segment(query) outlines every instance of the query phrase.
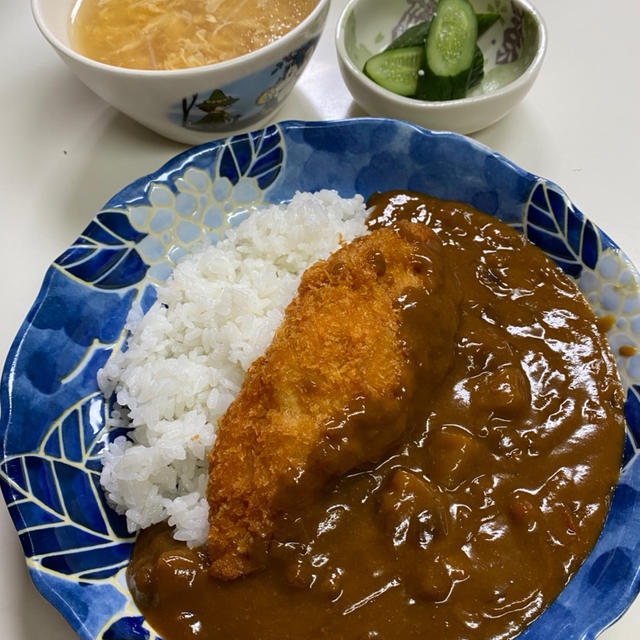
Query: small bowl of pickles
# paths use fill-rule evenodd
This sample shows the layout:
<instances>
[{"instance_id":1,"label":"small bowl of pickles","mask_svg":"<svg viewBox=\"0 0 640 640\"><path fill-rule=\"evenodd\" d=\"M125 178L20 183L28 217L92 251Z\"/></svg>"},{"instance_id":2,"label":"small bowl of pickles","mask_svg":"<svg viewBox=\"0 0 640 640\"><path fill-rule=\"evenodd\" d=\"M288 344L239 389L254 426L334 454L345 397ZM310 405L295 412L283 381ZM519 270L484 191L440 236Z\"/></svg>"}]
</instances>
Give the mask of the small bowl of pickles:
<instances>
[{"instance_id":1,"label":"small bowl of pickles","mask_svg":"<svg viewBox=\"0 0 640 640\"><path fill-rule=\"evenodd\" d=\"M335 37L340 70L344 81L356 102L370 115L405 120L433 130L445 130L468 134L484 129L502 118L526 96L540 72L547 46L547 31L542 15L526 0L361 0L350 0L339 18Z\"/></svg>"}]
</instances>

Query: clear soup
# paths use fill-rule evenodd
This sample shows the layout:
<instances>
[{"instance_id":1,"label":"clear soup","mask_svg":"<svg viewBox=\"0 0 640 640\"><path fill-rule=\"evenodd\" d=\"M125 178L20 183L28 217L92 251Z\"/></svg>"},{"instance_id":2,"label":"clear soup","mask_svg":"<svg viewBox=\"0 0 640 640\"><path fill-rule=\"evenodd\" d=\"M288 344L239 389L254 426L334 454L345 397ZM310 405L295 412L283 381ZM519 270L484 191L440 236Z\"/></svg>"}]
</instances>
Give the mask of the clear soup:
<instances>
[{"instance_id":1,"label":"clear soup","mask_svg":"<svg viewBox=\"0 0 640 640\"><path fill-rule=\"evenodd\" d=\"M271 43L291 30L306 18L317 4L315 0L77 0L70 16L69 34L73 48L81 54L103 63L129 68L166 70L193 67L220 62L251 52Z\"/></svg>"}]
</instances>

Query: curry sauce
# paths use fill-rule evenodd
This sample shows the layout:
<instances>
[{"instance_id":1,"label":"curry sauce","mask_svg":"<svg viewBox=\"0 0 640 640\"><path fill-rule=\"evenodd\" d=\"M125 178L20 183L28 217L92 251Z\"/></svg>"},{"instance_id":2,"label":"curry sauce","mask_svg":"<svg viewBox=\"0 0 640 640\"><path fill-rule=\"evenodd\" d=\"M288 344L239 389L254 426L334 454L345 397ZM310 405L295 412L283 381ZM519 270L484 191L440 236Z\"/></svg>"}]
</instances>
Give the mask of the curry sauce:
<instances>
[{"instance_id":1,"label":"curry sauce","mask_svg":"<svg viewBox=\"0 0 640 640\"><path fill-rule=\"evenodd\" d=\"M422 371L422 392L413 395L411 413L416 423L385 457L328 482L311 500L290 500L279 518L264 567L240 579L224 582L210 578L206 550L191 550L172 539L169 528L161 524L139 534L128 572L130 589L147 620L166 640L333 638L347 640L435 638L482 640L514 637L556 597L595 543L604 521L619 471L624 431L621 390L612 356L592 312L572 281L539 250L506 225L469 207L413 193L393 192L371 197L370 227L396 227L401 219L424 223L438 235L450 271L461 296L453 357L438 380ZM419 340L418 327L451 320L445 311L421 304L421 291L403 296L406 341ZM348 412L331 425L347 438L354 424ZM375 423L375 416L367 415L366 425Z\"/></svg>"}]
</instances>

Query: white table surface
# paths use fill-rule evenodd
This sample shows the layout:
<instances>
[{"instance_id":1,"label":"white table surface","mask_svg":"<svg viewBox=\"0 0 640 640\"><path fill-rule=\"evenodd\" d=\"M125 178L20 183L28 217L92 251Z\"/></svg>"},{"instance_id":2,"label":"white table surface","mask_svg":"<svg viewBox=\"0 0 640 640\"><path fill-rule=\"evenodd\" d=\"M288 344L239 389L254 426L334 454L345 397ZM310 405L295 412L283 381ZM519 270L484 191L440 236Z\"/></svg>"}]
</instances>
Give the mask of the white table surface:
<instances>
[{"instance_id":1,"label":"white table surface","mask_svg":"<svg viewBox=\"0 0 640 640\"><path fill-rule=\"evenodd\" d=\"M35 28L27 0L0 0L0 299L3 303L0 324L0 362L4 362L12 340L36 296L47 266L71 243L108 198L135 179L155 169L186 147L158 137L105 104L74 78ZM540 77L525 101L503 120L473 137L502 153L523 168L561 184L579 208L619 243L636 264L640 264L640 215L637 192L640 181L640 76L637 65L640 61L640 4L635 0L617 0L611 3L593 0L536 0L549 30L549 49ZM0 637L4 640L71 640L76 637L61 616L36 592L25 569L21 547L3 502L0 508L0 548L3 554L0 575ZM333 43L334 27L345 0L333 0L329 21L319 47L278 118L320 120L366 115L351 100L338 72ZM638 599L622 619L600 636L602 640L627 640L640 637L640 603Z\"/></svg>"}]
</instances>

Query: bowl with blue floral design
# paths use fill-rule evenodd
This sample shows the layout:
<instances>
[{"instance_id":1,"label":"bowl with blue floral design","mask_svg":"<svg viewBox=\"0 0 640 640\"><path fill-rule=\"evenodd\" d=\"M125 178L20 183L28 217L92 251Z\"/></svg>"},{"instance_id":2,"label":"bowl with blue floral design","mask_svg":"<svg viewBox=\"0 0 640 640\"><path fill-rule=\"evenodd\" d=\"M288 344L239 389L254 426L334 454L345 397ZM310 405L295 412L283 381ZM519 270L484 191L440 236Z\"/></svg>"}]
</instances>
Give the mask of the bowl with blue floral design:
<instances>
[{"instance_id":1,"label":"bowl with blue floral design","mask_svg":"<svg viewBox=\"0 0 640 640\"><path fill-rule=\"evenodd\" d=\"M161 640L134 604L125 577L133 542L123 517L113 512L99 484L103 446L122 434L122 428L109 423L109 403L98 388L97 373L127 339L126 318L134 304L146 311L181 257L209 242L214 242L262 205L288 202L297 191L335 190L344 197L394 189L408 189L467 203L509 224L543 250L577 283L597 316L604 317L625 396L626 432L620 476L605 526L592 552L556 600L521 633L520 640L560 640L594 637L623 613L640 590L640 274L612 239L594 225L555 183L529 173L474 140L452 133L433 132L397 120L361 118L334 122L287 121L189 149L149 175L138 178L108 200L74 242L55 259L45 274L42 287L10 350L2 376L0 402L0 486L22 545L31 578L44 597L57 607L82 640Z\"/></svg>"},{"instance_id":2,"label":"bowl with blue floral design","mask_svg":"<svg viewBox=\"0 0 640 640\"><path fill-rule=\"evenodd\" d=\"M529 92L540 72L547 48L547 33L544 21L537 9L526 0L469 0L475 13L494 14L498 18L478 37L477 45L483 56L483 76L462 98L442 100L424 100L397 94L374 82L364 71L365 63L374 55L383 51L399 36L415 25L431 21L436 11L438 0L349 0L338 21L335 37L339 66L344 81L356 102L371 116L403 119L434 130L445 130L468 134L486 128L508 114Z\"/></svg>"},{"instance_id":3,"label":"bowl with blue floral design","mask_svg":"<svg viewBox=\"0 0 640 640\"><path fill-rule=\"evenodd\" d=\"M189 68L164 70L126 68L100 62L81 54L72 46L69 25L77 0L32 0L32 11L36 24L46 39L74 74L101 98L136 121L164 136L188 144L196 144L260 126L272 119L291 92L313 53L326 23L330 0L318 0L312 12L289 32L267 45L238 57L211 64Z\"/></svg>"}]
</instances>

